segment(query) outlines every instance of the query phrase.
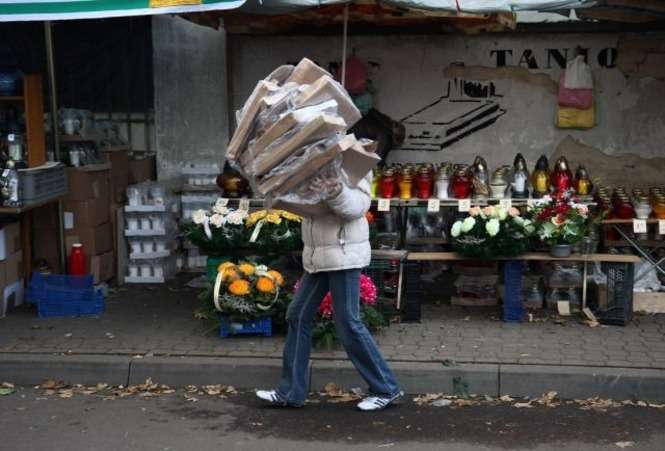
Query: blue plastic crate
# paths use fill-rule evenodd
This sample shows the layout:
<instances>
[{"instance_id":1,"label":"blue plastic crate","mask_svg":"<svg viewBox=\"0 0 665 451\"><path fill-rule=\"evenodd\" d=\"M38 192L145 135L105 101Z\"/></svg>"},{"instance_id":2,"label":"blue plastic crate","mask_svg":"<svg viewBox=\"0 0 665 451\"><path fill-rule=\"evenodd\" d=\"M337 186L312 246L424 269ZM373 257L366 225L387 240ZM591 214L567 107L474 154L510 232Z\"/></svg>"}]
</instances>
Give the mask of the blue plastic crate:
<instances>
[{"instance_id":1,"label":"blue plastic crate","mask_svg":"<svg viewBox=\"0 0 665 451\"><path fill-rule=\"evenodd\" d=\"M263 317L248 321L230 321L228 317L222 316L220 319L220 330L219 335L224 338L235 335L260 335L268 337L272 336L272 321L271 317Z\"/></svg>"},{"instance_id":2,"label":"blue plastic crate","mask_svg":"<svg viewBox=\"0 0 665 451\"><path fill-rule=\"evenodd\" d=\"M522 276L523 262L519 260L509 260L504 263L504 285L503 308L503 320L506 322L521 322L523 318L524 314L522 295Z\"/></svg>"},{"instance_id":3,"label":"blue plastic crate","mask_svg":"<svg viewBox=\"0 0 665 451\"><path fill-rule=\"evenodd\" d=\"M44 275L34 272L28 291L28 301L37 305L38 317L94 316L103 313L105 309L105 302L102 290L94 287L92 275L80 276L58 275Z\"/></svg>"}]
</instances>

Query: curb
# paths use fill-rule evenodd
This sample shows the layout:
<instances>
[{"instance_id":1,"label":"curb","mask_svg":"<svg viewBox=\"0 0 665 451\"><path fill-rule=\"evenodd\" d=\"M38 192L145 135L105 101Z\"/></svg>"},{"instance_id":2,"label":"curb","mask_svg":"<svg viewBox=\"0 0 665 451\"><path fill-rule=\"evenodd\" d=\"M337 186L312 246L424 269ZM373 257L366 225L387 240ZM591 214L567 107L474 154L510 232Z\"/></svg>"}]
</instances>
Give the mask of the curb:
<instances>
[{"instance_id":1,"label":"curb","mask_svg":"<svg viewBox=\"0 0 665 451\"><path fill-rule=\"evenodd\" d=\"M500 364L477 364L469 363L446 365L442 362L389 362L403 390L407 393L447 393L457 395L473 394L495 396L510 395L514 397L536 397L548 391L557 391L560 397L568 399L596 397L626 400L665 401L665 370L626 368ZM0 353L0 382L6 381L21 385L36 385L47 379L61 380L67 383L95 384L101 382L117 385L139 384L150 378L157 382L173 386L216 384L222 383L245 389L274 387L281 374L281 359L271 358L187 357L161 356L138 358L130 356L87 354L32 354ZM338 360L313 360L310 365L310 390L321 390L329 381L347 390L356 387L365 388L365 384L349 362Z\"/></svg>"}]
</instances>

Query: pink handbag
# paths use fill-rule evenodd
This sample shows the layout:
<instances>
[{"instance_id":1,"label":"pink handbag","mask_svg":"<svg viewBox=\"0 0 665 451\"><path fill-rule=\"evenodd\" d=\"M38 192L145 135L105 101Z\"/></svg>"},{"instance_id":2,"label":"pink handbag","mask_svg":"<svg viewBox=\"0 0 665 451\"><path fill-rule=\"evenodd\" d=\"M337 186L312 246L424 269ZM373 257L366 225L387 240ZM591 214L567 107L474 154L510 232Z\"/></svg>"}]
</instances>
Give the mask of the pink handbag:
<instances>
[{"instance_id":1,"label":"pink handbag","mask_svg":"<svg viewBox=\"0 0 665 451\"><path fill-rule=\"evenodd\" d=\"M558 96L558 104L561 106L570 107L585 110L591 107L593 99L593 89L569 89L565 87L565 72L560 78Z\"/></svg>"}]
</instances>

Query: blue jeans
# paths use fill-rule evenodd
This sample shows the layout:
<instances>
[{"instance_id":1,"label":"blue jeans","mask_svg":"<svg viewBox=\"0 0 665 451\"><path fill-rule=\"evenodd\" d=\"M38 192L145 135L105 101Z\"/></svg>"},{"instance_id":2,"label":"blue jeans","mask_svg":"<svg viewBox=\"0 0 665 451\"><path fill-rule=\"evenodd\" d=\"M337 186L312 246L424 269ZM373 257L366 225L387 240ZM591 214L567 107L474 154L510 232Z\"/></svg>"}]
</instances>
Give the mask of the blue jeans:
<instances>
[{"instance_id":1,"label":"blue jeans","mask_svg":"<svg viewBox=\"0 0 665 451\"><path fill-rule=\"evenodd\" d=\"M361 270L343 270L303 275L300 286L287 311L288 334L283 353L282 376L276 393L289 405L303 405L308 393L308 369L312 340L312 325L320 303L328 291L332 293L335 325L338 337L351 361L368 385L371 395L392 397L400 392L394 375L381 355L375 342L360 318L359 282Z\"/></svg>"}]
</instances>

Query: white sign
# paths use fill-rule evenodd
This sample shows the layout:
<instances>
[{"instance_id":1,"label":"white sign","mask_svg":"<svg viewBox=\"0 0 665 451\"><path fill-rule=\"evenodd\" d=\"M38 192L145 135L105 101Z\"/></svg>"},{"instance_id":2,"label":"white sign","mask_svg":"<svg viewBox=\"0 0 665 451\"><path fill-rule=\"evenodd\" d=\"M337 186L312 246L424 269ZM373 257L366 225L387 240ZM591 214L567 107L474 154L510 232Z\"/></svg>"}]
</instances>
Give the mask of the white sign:
<instances>
[{"instance_id":1,"label":"white sign","mask_svg":"<svg viewBox=\"0 0 665 451\"><path fill-rule=\"evenodd\" d=\"M501 199L499 202L500 207L507 210L511 208L512 206L512 199Z\"/></svg>"},{"instance_id":2,"label":"white sign","mask_svg":"<svg viewBox=\"0 0 665 451\"><path fill-rule=\"evenodd\" d=\"M665 235L665 220L659 220L658 223L659 228L658 229L660 235Z\"/></svg>"},{"instance_id":3,"label":"white sign","mask_svg":"<svg viewBox=\"0 0 665 451\"><path fill-rule=\"evenodd\" d=\"M440 200L436 198L432 199L428 199L428 206L427 208L428 212L439 212L440 210Z\"/></svg>"},{"instance_id":4,"label":"white sign","mask_svg":"<svg viewBox=\"0 0 665 451\"><path fill-rule=\"evenodd\" d=\"M246 198L243 198L239 200L239 205L238 209L242 211L249 211L250 205L250 200Z\"/></svg>"},{"instance_id":5,"label":"white sign","mask_svg":"<svg viewBox=\"0 0 665 451\"><path fill-rule=\"evenodd\" d=\"M647 233L647 220L635 219L633 221L633 232L636 233Z\"/></svg>"},{"instance_id":6,"label":"white sign","mask_svg":"<svg viewBox=\"0 0 665 451\"><path fill-rule=\"evenodd\" d=\"M458 204L458 211L461 212L467 212L470 210L471 206L471 199L459 199Z\"/></svg>"},{"instance_id":7,"label":"white sign","mask_svg":"<svg viewBox=\"0 0 665 451\"><path fill-rule=\"evenodd\" d=\"M527 201L527 207L529 208L533 208L535 204L535 202L533 198L528 198Z\"/></svg>"},{"instance_id":8,"label":"white sign","mask_svg":"<svg viewBox=\"0 0 665 451\"><path fill-rule=\"evenodd\" d=\"M227 198L218 198L216 202L216 204L220 206L221 207L225 207L228 205L229 199Z\"/></svg>"},{"instance_id":9,"label":"white sign","mask_svg":"<svg viewBox=\"0 0 665 451\"><path fill-rule=\"evenodd\" d=\"M390 209L390 199L382 198L378 200L378 211L383 212L389 211Z\"/></svg>"}]
</instances>

